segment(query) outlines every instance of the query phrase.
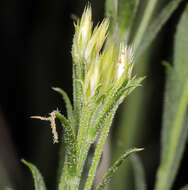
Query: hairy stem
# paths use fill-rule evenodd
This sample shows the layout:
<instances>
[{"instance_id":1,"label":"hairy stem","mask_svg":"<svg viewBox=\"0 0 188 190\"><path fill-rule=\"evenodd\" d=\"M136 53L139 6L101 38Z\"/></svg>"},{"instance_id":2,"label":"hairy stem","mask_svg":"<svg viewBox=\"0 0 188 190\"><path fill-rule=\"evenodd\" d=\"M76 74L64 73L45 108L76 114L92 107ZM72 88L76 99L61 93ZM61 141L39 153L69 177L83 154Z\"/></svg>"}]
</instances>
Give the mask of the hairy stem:
<instances>
[{"instance_id":1,"label":"hairy stem","mask_svg":"<svg viewBox=\"0 0 188 190\"><path fill-rule=\"evenodd\" d=\"M95 151L92 163L88 176L87 181L85 186L85 190L90 190L92 186L96 172L98 166L102 153L103 147L104 145L109 132L110 127L112 122L112 117L113 113L111 113L107 119L105 123L104 128L102 130L98 143L97 147Z\"/></svg>"}]
</instances>

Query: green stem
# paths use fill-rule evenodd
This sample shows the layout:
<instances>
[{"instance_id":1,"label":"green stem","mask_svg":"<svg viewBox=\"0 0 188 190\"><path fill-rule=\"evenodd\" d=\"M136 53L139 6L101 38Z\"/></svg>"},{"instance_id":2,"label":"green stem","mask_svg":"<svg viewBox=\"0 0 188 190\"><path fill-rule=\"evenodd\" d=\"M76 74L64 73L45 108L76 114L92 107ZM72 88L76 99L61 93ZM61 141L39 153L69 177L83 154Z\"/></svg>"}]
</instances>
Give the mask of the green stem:
<instances>
[{"instance_id":1,"label":"green stem","mask_svg":"<svg viewBox=\"0 0 188 190\"><path fill-rule=\"evenodd\" d=\"M67 160L66 162L67 158L65 158L63 170L62 174L60 178L60 182L59 185L58 190L66 190L66 177L68 173L68 169Z\"/></svg>"},{"instance_id":2,"label":"green stem","mask_svg":"<svg viewBox=\"0 0 188 190\"><path fill-rule=\"evenodd\" d=\"M83 81L84 71L84 67L83 63L78 62L74 61L73 66L73 93L74 109L75 117L77 128L79 125L80 117L82 106L82 98L83 94L82 93L82 89L81 84L77 81Z\"/></svg>"},{"instance_id":3,"label":"green stem","mask_svg":"<svg viewBox=\"0 0 188 190\"><path fill-rule=\"evenodd\" d=\"M73 182L71 186L70 186L70 190L78 190L80 184L81 176L84 166L86 160L88 155L89 147L90 149L90 144L86 143L84 144L83 144L80 151L81 151L81 155L78 160L77 165L77 175L75 179L76 179L74 183ZM68 190L69 190L69 189L65 189ZM64 190L63 188L62 190Z\"/></svg>"},{"instance_id":4,"label":"green stem","mask_svg":"<svg viewBox=\"0 0 188 190\"><path fill-rule=\"evenodd\" d=\"M86 134L88 126L88 122L89 108L88 104L84 105L83 107L81 116L80 123L77 137L78 149L78 153L80 156L80 151L83 145L83 138L87 138L86 137L87 134Z\"/></svg>"},{"instance_id":5,"label":"green stem","mask_svg":"<svg viewBox=\"0 0 188 190\"><path fill-rule=\"evenodd\" d=\"M101 156L103 148L104 145L109 132L110 126L111 126L113 113L111 113L107 119L105 123L104 128L103 128L98 142L97 147L95 151L92 163L88 176L86 184L84 190L90 190L92 186L93 182L96 172Z\"/></svg>"},{"instance_id":6,"label":"green stem","mask_svg":"<svg viewBox=\"0 0 188 190\"><path fill-rule=\"evenodd\" d=\"M90 146L90 144L86 142L82 145L82 147L81 152L77 167L78 171L78 176L80 177L83 170L84 165L87 158Z\"/></svg>"}]
</instances>

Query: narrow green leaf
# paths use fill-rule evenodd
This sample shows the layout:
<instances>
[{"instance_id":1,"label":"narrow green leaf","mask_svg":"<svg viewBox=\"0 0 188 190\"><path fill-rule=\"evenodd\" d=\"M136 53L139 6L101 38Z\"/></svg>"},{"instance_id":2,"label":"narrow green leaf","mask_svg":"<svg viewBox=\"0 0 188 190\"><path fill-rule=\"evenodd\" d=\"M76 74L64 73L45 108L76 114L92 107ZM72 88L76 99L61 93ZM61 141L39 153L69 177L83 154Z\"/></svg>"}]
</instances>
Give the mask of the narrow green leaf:
<instances>
[{"instance_id":1,"label":"narrow green leaf","mask_svg":"<svg viewBox=\"0 0 188 190\"><path fill-rule=\"evenodd\" d=\"M59 188L62 189L66 187L65 179L66 169L67 171L67 166L65 168L65 164L67 165L67 162L65 160L65 153L64 149L65 145L62 141L61 143L59 155L59 165L57 175L58 183L59 181L62 183L59 183ZM60 88L54 87L56 88L51 88L60 94L61 95L62 95L63 100L64 100L67 112L68 119L69 119L71 123L71 127L72 125L75 132L76 130L75 121L73 109L71 102L66 92Z\"/></svg>"},{"instance_id":2,"label":"narrow green leaf","mask_svg":"<svg viewBox=\"0 0 188 190\"><path fill-rule=\"evenodd\" d=\"M118 0L106 0L105 3L105 8L106 18L107 16L110 20L110 24L111 22L110 26L110 30L112 33L114 29L116 24L117 18L117 12Z\"/></svg>"},{"instance_id":3,"label":"narrow green leaf","mask_svg":"<svg viewBox=\"0 0 188 190\"><path fill-rule=\"evenodd\" d=\"M98 165L99 164L102 153L103 147L109 132L112 122L115 112L116 109L114 109L109 115L107 119L105 120L104 125L104 126L100 135L94 155L91 166L89 172L85 187L84 189L86 190L90 190L92 186Z\"/></svg>"},{"instance_id":4,"label":"narrow green leaf","mask_svg":"<svg viewBox=\"0 0 188 190\"><path fill-rule=\"evenodd\" d=\"M142 82L144 81L146 77L142 77L138 78L133 78L130 83L129 86L130 86L128 90L128 94L126 95L128 95L136 88L142 86Z\"/></svg>"},{"instance_id":5,"label":"narrow green leaf","mask_svg":"<svg viewBox=\"0 0 188 190\"><path fill-rule=\"evenodd\" d=\"M100 84L96 90L95 94L90 100L88 104L83 105L81 117L80 124L77 137L77 141L78 145L77 144L78 150L78 163L77 168L80 174L78 175L81 175L85 161L86 161L87 156L90 146L91 142L89 132L90 134L90 130L92 127L94 122L98 116L98 114L102 108L103 106L102 101L103 101L105 96L103 95L102 95L98 97L98 90L100 90Z\"/></svg>"},{"instance_id":6,"label":"narrow green leaf","mask_svg":"<svg viewBox=\"0 0 188 190\"><path fill-rule=\"evenodd\" d=\"M135 12L135 10L138 4L138 0L119 0L118 3L118 16L119 32L121 37L123 36L127 37L128 32L132 24Z\"/></svg>"},{"instance_id":7,"label":"narrow green leaf","mask_svg":"<svg viewBox=\"0 0 188 190\"><path fill-rule=\"evenodd\" d=\"M74 127L75 123L75 121L73 111L72 105L70 100L66 92L60 88L54 87L56 88L51 88L54 90L60 94L61 94L65 102L66 106L68 119L70 120L73 127Z\"/></svg>"},{"instance_id":8,"label":"narrow green leaf","mask_svg":"<svg viewBox=\"0 0 188 190\"><path fill-rule=\"evenodd\" d=\"M145 174L144 169L142 163L140 159L137 155L132 155L131 158L132 166L134 171L135 181L135 189L138 190L144 190L148 189L146 187Z\"/></svg>"},{"instance_id":9,"label":"narrow green leaf","mask_svg":"<svg viewBox=\"0 0 188 190\"><path fill-rule=\"evenodd\" d=\"M118 90L111 89L111 93L110 91L107 97L108 97L105 101L104 106L100 113L100 115L94 126L91 131L91 139L93 139L92 142L94 142L97 135L100 130L101 126L103 126L105 119L106 118L107 118L110 113L114 108L114 107L118 107L118 105L122 103L122 102L125 98L129 94L137 87L141 85L139 84L143 81L144 77L143 78L135 79L134 79L124 86L125 85L121 86Z\"/></svg>"},{"instance_id":10,"label":"narrow green leaf","mask_svg":"<svg viewBox=\"0 0 188 190\"><path fill-rule=\"evenodd\" d=\"M75 135L72 127L68 120L61 114L60 113L56 113L56 116L61 122L64 130L63 137L65 145L65 153L67 157L68 168L71 175L76 175L76 171L77 155L77 145Z\"/></svg>"},{"instance_id":11,"label":"narrow green leaf","mask_svg":"<svg viewBox=\"0 0 188 190\"><path fill-rule=\"evenodd\" d=\"M84 105L83 106L80 122L79 128L77 136L77 140L78 154L78 163L77 167L79 172L79 175L81 175L84 165L84 164L86 160L90 145L88 138L88 136L89 124L92 112L92 108L93 106L89 103Z\"/></svg>"},{"instance_id":12,"label":"narrow green leaf","mask_svg":"<svg viewBox=\"0 0 188 190\"><path fill-rule=\"evenodd\" d=\"M93 98L96 100L98 99L99 93L101 89L102 85L103 84L99 84L96 88L95 93Z\"/></svg>"},{"instance_id":13,"label":"narrow green leaf","mask_svg":"<svg viewBox=\"0 0 188 190\"><path fill-rule=\"evenodd\" d=\"M133 153L138 152L144 150L141 148L135 148L131 149L127 151L113 164L111 168L109 168L102 180L100 184L98 185L97 190L101 190L104 189L105 185L110 182L111 179L114 174L118 169L125 159Z\"/></svg>"},{"instance_id":14,"label":"narrow green leaf","mask_svg":"<svg viewBox=\"0 0 188 190\"><path fill-rule=\"evenodd\" d=\"M78 85L76 81L77 79L77 75L76 70L77 66L73 61L73 69L72 73L73 85L73 103L75 115L75 122L77 123L79 118L78 116L78 112L77 111L78 109L77 104L78 98L78 94L77 90L78 92L77 85Z\"/></svg>"},{"instance_id":15,"label":"narrow green leaf","mask_svg":"<svg viewBox=\"0 0 188 190\"><path fill-rule=\"evenodd\" d=\"M180 189L181 190L188 190L188 185L185 186Z\"/></svg>"},{"instance_id":16,"label":"narrow green leaf","mask_svg":"<svg viewBox=\"0 0 188 190\"><path fill-rule=\"evenodd\" d=\"M115 1L113 0L106 0L105 3L106 16L109 17L110 17L115 14L116 10L114 9L116 9L115 5Z\"/></svg>"},{"instance_id":17,"label":"narrow green leaf","mask_svg":"<svg viewBox=\"0 0 188 190\"><path fill-rule=\"evenodd\" d=\"M174 63L172 69L168 70L165 98L164 112L163 117L162 142L161 143L162 145L161 160L157 175L157 180L155 188L157 190L168 190L172 187L183 153L188 133L188 121L186 113L188 105L188 77L187 73L188 69L188 56L187 52L188 46L188 39L187 35L188 31L188 6L184 12L181 18L177 28L177 32L175 38L174 59Z\"/></svg>"},{"instance_id":18,"label":"narrow green leaf","mask_svg":"<svg viewBox=\"0 0 188 190\"><path fill-rule=\"evenodd\" d=\"M129 35L130 29L132 25L137 9L139 0L106 0L105 7L105 11L106 15L110 20L110 26L111 40L114 40L115 38L116 42L117 42L122 40L127 41Z\"/></svg>"},{"instance_id":19,"label":"narrow green leaf","mask_svg":"<svg viewBox=\"0 0 188 190\"><path fill-rule=\"evenodd\" d=\"M81 82L77 82L82 79L79 66L80 64L76 62L75 61L74 56L73 58L73 77L72 75L73 81L73 103L74 107L75 123L75 129L76 127L76 130L79 125L81 110L81 106L82 106L81 102L82 98L82 87L80 83Z\"/></svg>"},{"instance_id":20,"label":"narrow green leaf","mask_svg":"<svg viewBox=\"0 0 188 190\"><path fill-rule=\"evenodd\" d=\"M158 1L157 0L153 0L151 1L147 1L147 5L143 13L143 15L137 31L136 32L134 38L134 45L135 49L136 49L142 39L145 32L151 19L153 12Z\"/></svg>"},{"instance_id":21,"label":"narrow green leaf","mask_svg":"<svg viewBox=\"0 0 188 190\"><path fill-rule=\"evenodd\" d=\"M165 66L167 73L170 72L171 72L172 68L173 69L171 64L169 62L165 61L164 62L163 60L162 65Z\"/></svg>"},{"instance_id":22,"label":"narrow green leaf","mask_svg":"<svg viewBox=\"0 0 188 190\"><path fill-rule=\"evenodd\" d=\"M106 139L108 135L115 113L119 105L124 99L126 96L126 95L130 93L129 90L132 88L134 88L139 85L142 80L133 78L131 81L127 82L124 83L120 88L116 90L116 87L111 89L109 92L108 97L108 99L104 106L104 110L101 112L104 113L104 117L102 113L103 119L101 116L101 119L100 128L96 129L97 124L96 126L95 124L93 128L95 132L91 131L91 136L93 139L92 141L93 143L98 133L97 129L98 130L100 130L101 126L103 127L100 135L94 155L90 170L89 171L88 178L86 182L85 189L86 190L90 190L92 186L93 182L96 172L100 159L102 152L103 147Z\"/></svg>"},{"instance_id":23,"label":"narrow green leaf","mask_svg":"<svg viewBox=\"0 0 188 190\"><path fill-rule=\"evenodd\" d=\"M96 118L100 117L101 113L101 109L102 110L104 106L103 101L105 101L105 95L101 95L103 96L100 96L96 102L95 106L92 112L91 116L89 120L89 125L91 129L95 126L96 120Z\"/></svg>"},{"instance_id":24,"label":"narrow green leaf","mask_svg":"<svg viewBox=\"0 0 188 190\"><path fill-rule=\"evenodd\" d=\"M136 52L135 55L137 59L146 49L151 43L157 35L160 30L166 22L167 21L178 6L179 4L182 0L173 0L169 2L156 17L156 18L150 25L145 32L145 34L143 36L136 45L135 50L136 48Z\"/></svg>"},{"instance_id":25,"label":"narrow green leaf","mask_svg":"<svg viewBox=\"0 0 188 190\"><path fill-rule=\"evenodd\" d=\"M99 113L95 113L99 115L100 116L95 118L98 118L96 121L94 116L93 121L95 122L92 124L92 128L89 135L90 135L90 139L92 139L92 144L95 140L96 136L98 133L100 129L104 122L105 118L107 118L108 114L112 111L113 107L115 104L116 103L113 103L118 101L113 99L114 95L115 91L116 93L116 89L115 87L113 88L109 91L108 95L104 101L105 101L103 106L102 104L101 111L100 109ZM112 104L112 100L114 100L114 101ZM99 105L100 107L100 104Z\"/></svg>"},{"instance_id":26,"label":"narrow green leaf","mask_svg":"<svg viewBox=\"0 0 188 190\"><path fill-rule=\"evenodd\" d=\"M87 133L86 131L88 127L88 118L90 114L90 106L89 104L85 104L84 106L83 104L83 107L81 115L80 123L77 136L78 148L78 152L81 149L83 141L84 138L85 140Z\"/></svg>"},{"instance_id":27,"label":"narrow green leaf","mask_svg":"<svg viewBox=\"0 0 188 190\"><path fill-rule=\"evenodd\" d=\"M32 173L32 174L34 181L35 190L46 190L46 186L44 182L43 178L38 169L32 164L24 160L21 161L29 168Z\"/></svg>"},{"instance_id":28,"label":"narrow green leaf","mask_svg":"<svg viewBox=\"0 0 188 190\"><path fill-rule=\"evenodd\" d=\"M68 170L67 157L65 156L63 168L62 166L61 170L63 170L59 172L62 172L60 174L60 178L58 182L58 190L65 190L67 185L66 183L68 175Z\"/></svg>"}]
</instances>

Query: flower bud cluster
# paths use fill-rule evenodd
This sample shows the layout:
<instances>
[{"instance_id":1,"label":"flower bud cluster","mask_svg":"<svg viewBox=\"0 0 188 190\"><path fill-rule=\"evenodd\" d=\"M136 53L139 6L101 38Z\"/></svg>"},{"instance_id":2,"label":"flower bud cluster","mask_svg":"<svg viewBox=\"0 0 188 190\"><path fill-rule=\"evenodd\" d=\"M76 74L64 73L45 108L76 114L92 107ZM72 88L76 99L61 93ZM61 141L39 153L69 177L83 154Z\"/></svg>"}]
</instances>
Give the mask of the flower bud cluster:
<instances>
[{"instance_id":1,"label":"flower bud cluster","mask_svg":"<svg viewBox=\"0 0 188 190\"><path fill-rule=\"evenodd\" d=\"M111 87L115 85L120 85L127 79L131 79L132 70L133 66L133 53L132 48L127 46L124 44L120 44L120 47L117 47L114 42L109 42L104 45L107 35L109 24L109 20L105 19L93 29L92 28L93 25L92 20L92 16L90 5L85 9L80 21L75 24L75 35L74 35L72 51L74 62L78 63L82 62L84 66L84 73L83 88L84 96L88 99L94 95L96 90L99 85L101 85L100 93L105 93ZM119 49L119 55L117 58L117 49Z\"/></svg>"}]
</instances>

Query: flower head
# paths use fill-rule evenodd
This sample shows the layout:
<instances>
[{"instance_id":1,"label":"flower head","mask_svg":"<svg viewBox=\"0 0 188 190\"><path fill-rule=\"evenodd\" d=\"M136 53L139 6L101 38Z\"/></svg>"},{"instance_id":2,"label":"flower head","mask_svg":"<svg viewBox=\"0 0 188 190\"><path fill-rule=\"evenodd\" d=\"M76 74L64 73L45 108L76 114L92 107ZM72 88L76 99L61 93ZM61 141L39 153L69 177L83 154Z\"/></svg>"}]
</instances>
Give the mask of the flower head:
<instances>
[{"instance_id":1,"label":"flower head","mask_svg":"<svg viewBox=\"0 0 188 190\"><path fill-rule=\"evenodd\" d=\"M78 67L82 66L82 72L84 76L82 80L83 80L83 91L85 99L87 100L91 97L93 97L98 86L101 85L100 94L104 94L114 85L119 86L127 79L131 79L132 70L133 66L133 53L132 48L122 43L121 43L119 49L113 41L109 41L104 45L106 39L109 26L109 20L105 19L93 29L92 28L93 24L92 19L91 7L89 6L85 8L80 21L75 24L75 33L73 42L73 46L72 50L74 62L78 64ZM119 56L115 56L118 54L119 52Z\"/></svg>"}]
</instances>

